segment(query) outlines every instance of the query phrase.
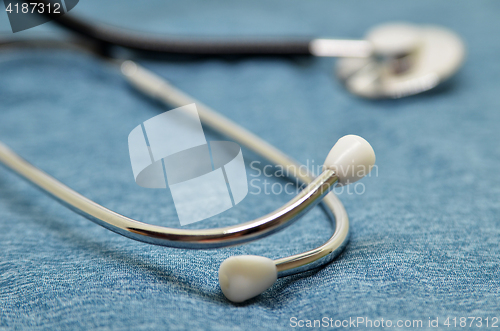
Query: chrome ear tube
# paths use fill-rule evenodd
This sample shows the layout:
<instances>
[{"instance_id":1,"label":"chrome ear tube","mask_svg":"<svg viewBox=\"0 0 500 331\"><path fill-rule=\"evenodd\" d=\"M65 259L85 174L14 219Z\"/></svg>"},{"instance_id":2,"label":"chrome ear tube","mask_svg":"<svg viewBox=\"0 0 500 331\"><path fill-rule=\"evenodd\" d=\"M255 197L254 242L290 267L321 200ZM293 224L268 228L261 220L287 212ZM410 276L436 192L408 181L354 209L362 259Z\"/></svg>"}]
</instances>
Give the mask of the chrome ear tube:
<instances>
[{"instance_id":1,"label":"chrome ear tube","mask_svg":"<svg viewBox=\"0 0 500 331\"><path fill-rule=\"evenodd\" d=\"M108 229L129 238L147 243L177 248L202 249L224 247L247 242L267 236L290 225L324 199L327 207L335 218L335 233L326 243L312 250L273 261L262 256L234 256L223 262L219 270L219 280L222 291L227 298L234 302L241 302L251 298L266 290L280 277L305 271L322 265L331 261L345 245L348 239L349 227L347 215L341 203L331 192L335 184L348 184L361 178L350 177L336 174L352 166L365 167L369 173L375 161L375 155L369 143L359 136L349 135L340 139L330 152L325 162L324 171L316 178L311 180L308 186L290 201L272 213L239 225L221 228L198 230L175 229L147 224L116 213L88 199L24 160L0 142L0 162L78 213Z\"/></svg>"},{"instance_id":2,"label":"chrome ear tube","mask_svg":"<svg viewBox=\"0 0 500 331\"><path fill-rule=\"evenodd\" d=\"M369 173L375 161L375 155L369 143L361 137L352 135L341 138L329 153L324 165L324 171L316 178L298 171L301 165L260 138L176 89L164 80L131 61L126 61L121 64L121 69L128 81L137 88L150 96L175 106L196 102L200 117L205 124L252 150L275 164L297 171L290 173L308 186L290 201L273 212L248 222L228 227L198 230L170 228L148 224L116 213L78 193L23 159L4 144L0 143L0 162L73 210L94 222L112 231L132 239L151 244L178 248L197 249L217 248L240 244L268 236L292 224L312 208L322 202L335 221L335 231L329 240L317 248L295 255L273 260L263 257L242 256L230 258L222 264L219 273L220 287L228 299L235 302L241 302L259 294L273 284L277 278L305 271L328 263L338 254L347 243L349 231L349 223L347 214L342 204L331 191L335 185L345 185L358 180ZM358 172L354 175L349 171L350 167L364 168L365 172Z\"/></svg>"}]
</instances>

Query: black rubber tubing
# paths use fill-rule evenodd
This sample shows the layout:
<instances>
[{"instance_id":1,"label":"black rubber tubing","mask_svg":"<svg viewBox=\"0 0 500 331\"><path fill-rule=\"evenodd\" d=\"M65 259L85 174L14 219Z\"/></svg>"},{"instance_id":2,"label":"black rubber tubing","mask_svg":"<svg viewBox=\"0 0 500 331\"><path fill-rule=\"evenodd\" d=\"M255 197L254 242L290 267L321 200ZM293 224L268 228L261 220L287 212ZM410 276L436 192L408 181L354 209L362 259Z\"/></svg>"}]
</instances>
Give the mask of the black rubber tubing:
<instances>
[{"instance_id":1,"label":"black rubber tubing","mask_svg":"<svg viewBox=\"0 0 500 331\"><path fill-rule=\"evenodd\" d=\"M297 38L291 39L287 38L243 39L224 39L208 38L165 37L149 35L96 23L68 14L57 17L52 17L55 23L82 36L106 46L118 46L137 51L168 54L180 54L214 56L227 56L234 55L249 56L256 55L275 56L298 55L311 55L309 48L310 38Z\"/></svg>"}]
</instances>

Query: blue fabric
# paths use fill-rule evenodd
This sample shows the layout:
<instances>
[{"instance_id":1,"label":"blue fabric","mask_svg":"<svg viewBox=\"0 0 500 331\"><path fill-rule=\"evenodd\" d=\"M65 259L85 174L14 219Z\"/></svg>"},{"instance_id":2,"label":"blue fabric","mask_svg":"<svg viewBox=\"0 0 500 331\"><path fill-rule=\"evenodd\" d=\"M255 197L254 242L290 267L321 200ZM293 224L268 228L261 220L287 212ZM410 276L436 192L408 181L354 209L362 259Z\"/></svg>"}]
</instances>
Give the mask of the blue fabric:
<instances>
[{"instance_id":1,"label":"blue fabric","mask_svg":"<svg viewBox=\"0 0 500 331\"><path fill-rule=\"evenodd\" d=\"M214 35L310 35L360 38L369 27L385 21L404 20L444 25L458 32L468 45L468 58L460 73L438 90L401 100L367 101L348 94L333 77L331 59L201 59L141 62L182 89L261 136L300 161L321 164L334 142L344 134L359 134L371 142L377 154L378 175L364 179L365 194L340 194L351 219L351 241L339 258L323 269L279 280L270 290L244 304L229 303L218 288L217 271L222 260L234 254L255 254L276 258L307 250L323 243L331 234L331 225L319 207L284 232L248 245L220 250L187 251L147 245L116 235L71 212L3 167L0 171L0 330L68 330L87 329L140 330L182 329L241 330L290 329L292 316L300 320L365 318L391 320L422 320L426 330L429 318L438 318L441 329L446 318L472 316L484 318L499 317L500 261L500 131L499 62L500 2L436 1L369 1L341 2L321 1L293 2L277 0L230 3L225 1L150 1L146 2L82 0L72 12L143 31ZM0 140L39 167L81 193L115 211L154 224L180 226L169 191L145 189L135 185L128 154L127 135L135 126L167 109L131 90L115 69L89 56L61 51L0 53ZM290 198L289 194L270 195L250 194L235 208L189 227L207 227L234 224L263 215ZM262 160L243 148L249 179L256 174L249 163ZM5 14L0 14L2 30L10 34ZM205 129L208 140L222 139L215 132ZM48 24L26 32L53 31ZM283 179L267 178L270 183L285 183Z\"/></svg>"}]
</instances>

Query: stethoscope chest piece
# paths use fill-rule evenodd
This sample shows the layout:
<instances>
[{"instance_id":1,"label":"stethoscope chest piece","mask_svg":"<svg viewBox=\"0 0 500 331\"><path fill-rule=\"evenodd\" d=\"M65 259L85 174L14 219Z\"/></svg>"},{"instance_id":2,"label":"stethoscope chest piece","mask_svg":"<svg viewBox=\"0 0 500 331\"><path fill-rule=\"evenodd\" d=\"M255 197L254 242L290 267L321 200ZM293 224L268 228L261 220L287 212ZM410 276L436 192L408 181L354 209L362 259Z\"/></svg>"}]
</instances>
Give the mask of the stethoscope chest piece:
<instances>
[{"instance_id":1,"label":"stethoscope chest piece","mask_svg":"<svg viewBox=\"0 0 500 331\"><path fill-rule=\"evenodd\" d=\"M366 40L371 44L371 56L363 58L342 58L337 61L336 73L348 90L357 95L368 98L398 98L415 94L431 89L452 76L461 66L465 57L465 47L463 42L456 34L449 30L438 26L420 26L404 23L391 23L376 27L367 33Z\"/></svg>"}]
</instances>

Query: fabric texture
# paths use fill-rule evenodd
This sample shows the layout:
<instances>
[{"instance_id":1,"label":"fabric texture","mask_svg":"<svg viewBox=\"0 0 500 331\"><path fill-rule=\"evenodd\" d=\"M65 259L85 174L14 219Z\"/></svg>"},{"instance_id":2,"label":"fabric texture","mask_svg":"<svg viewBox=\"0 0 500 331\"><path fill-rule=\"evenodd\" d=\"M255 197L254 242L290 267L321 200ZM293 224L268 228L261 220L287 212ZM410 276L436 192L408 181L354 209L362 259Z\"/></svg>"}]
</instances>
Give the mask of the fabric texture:
<instances>
[{"instance_id":1,"label":"fabric texture","mask_svg":"<svg viewBox=\"0 0 500 331\"><path fill-rule=\"evenodd\" d=\"M0 171L0 330L277 330L294 328L290 319L305 320L364 318L374 320L423 320L423 329L429 329L428 320L439 318L440 329L447 318L472 316L484 319L500 318L500 174L500 99L499 95L500 57L500 1L363 1L345 2L320 0L296 2L278 0L244 2L208 1L150 1L146 2L82 0L71 12L113 24L147 32L216 36L262 35L361 38L371 26L393 20L444 25L457 32L467 44L467 61L454 78L434 91L399 100L364 100L347 93L332 75L333 59L294 58L150 59L137 60L181 89L259 135L303 163L320 165L337 139L346 134L357 134L370 141L377 155L377 171L354 190L339 192L351 220L351 240L337 260L321 269L278 280L270 290L243 304L232 304L221 294L216 273L224 258L237 254L253 254L276 258L308 250L322 244L331 235L332 225L320 207L277 235L247 245L217 250L182 250L144 244L119 236L74 213L1 166ZM148 223L180 227L171 194L167 189L146 189L135 184L128 152L127 136L134 127L168 109L129 88L116 69L95 58L71 51L37 51L0 52L0 140L37 166L85 196L117 212ZM249 182L257 178L245 199L234 208L186 228L205 228L240 223L269 213L294 195L263 190L287 183L283 178L255 176L267 163L243 147ZM47 24L16 35L61 32ZM204 127L207 140L228 140ZM6 15L0 13L0 28L10 35Z\"/></svg>"}]
</instances>

